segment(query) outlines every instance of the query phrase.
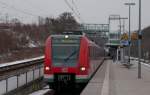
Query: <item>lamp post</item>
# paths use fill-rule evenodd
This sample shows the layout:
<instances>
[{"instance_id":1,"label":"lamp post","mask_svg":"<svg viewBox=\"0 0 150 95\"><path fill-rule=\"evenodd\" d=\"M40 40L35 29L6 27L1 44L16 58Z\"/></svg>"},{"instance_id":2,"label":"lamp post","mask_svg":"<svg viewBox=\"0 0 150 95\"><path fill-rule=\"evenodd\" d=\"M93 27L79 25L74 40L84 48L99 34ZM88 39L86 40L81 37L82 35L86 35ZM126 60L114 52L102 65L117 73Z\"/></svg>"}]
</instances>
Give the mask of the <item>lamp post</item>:
<instances>
[{"instance_id":1,"label":"lamp post","mask_svg":"<svg viewBox=\"0 0 150 95\"><path fill-rule=\"evenodd\" d=\"M139 0L139 24L138 37L138 78L141 79L141 61L140 63L141 59L140 61L141 57L141 41L142 37L141 26L141 0Z\"/></svg>"},{"instance_id":2,"label":"lamp post","mask_svg":"<svg viewBox=\"0 0 150 95\"><path fill-rule=\"evenodd\" d=\"M130 18L131 10L131 6L135 5L135 3L126 3L124 4L129 6L129 46L128 57L129 55L128 62L128 66L130 66L130 54L131 42L131 35L130 31L131 33L130 22Z\"/></svg>"}]
</instances>

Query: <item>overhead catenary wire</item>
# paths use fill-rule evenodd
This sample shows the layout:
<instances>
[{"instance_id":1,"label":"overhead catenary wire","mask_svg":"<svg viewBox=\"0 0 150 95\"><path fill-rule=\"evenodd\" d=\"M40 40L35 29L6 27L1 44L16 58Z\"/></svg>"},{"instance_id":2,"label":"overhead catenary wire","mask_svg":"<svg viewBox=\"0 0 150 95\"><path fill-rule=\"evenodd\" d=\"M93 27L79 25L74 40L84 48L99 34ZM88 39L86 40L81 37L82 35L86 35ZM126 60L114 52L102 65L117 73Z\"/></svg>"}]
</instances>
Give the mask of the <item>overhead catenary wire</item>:
<instances>
[{"instance_id":1,"label":"overhead catenary wire","mask_svg":"<svg viewBox=\"0 0 150 95\"><path fill-rule=\"evenodd\" d=\"M27 12L23 10L17 8L11 5L8 5L7 3L0 1L0 4L5 6L2 7L8 8L12 10L17 11L26 15L29 15L35 17L39 17L39 15L36 15L32 13Z\"/></svg>"},{"instance_id":2,"label":"overhead catenary wire","mask_svg":"<svg viewBox=\"0 0 150 95\"><path fill-rule=\"evenodd\" d=\"M39 6L31 4L33 3L29 1L32 1L30 0L26 0L25 3L29 5L31 6L29 7L33 7L32 8L37 10L41 12L43 12L43 10L46 14L46 12L39 7ZM25 0L21 0L23 1Z\"/></svg>"},{"instance_id":3,"label":"overhead catenary wire","mask_svg":"<svg viewBox=\"0 0 150 95\"><path fill-rule=\"evenodd\" d=\"M85 21L81 18L81 14L74 0L72 0L72 3L79 16L82 21L83 24L84 22Z\"/></svg>"},{"instance_id":4,"label":"overhead catenary wire","mask_svg":"<svg viewBox=\"0 0 150 95\"><path fill-rule=\"evenodd\" d=\"M80 16L81 15L76 4L75 4L74 0L72 0L72 4L74 5L75 9L79 15Z\"/></svg>"},{"instance_id":5,"label":"overhead catenary wire","mask_svg":"<svg viewBox=\"0 0 150 95\"><path fill-rule=\"evenodd\" d=\"M80 18L79 16L74 9L67 0L64 0L66 4L72 11L80 20Z\"/></svg>"},{"instance_id":6,"label":"overhead catenary wire","mask_svg":"<svg viewBox=\"0 0 150 95\"><path fill-rule=\"evenodd\" d=\"M74 9L67 0L64 0L66 4L72 11L81 22L83 22L83 21L79 15L78 15Z\"/></svg>"},{"instance_id":7,"label":"overhead catenary wire","mask_svg":"<svg viewBox=\"0 0 150 95\"><path fill-rule=\"evenodd\" d=\"M15 6L11 5L4 2L3 1L0 1L0 3L2 6L1 7L3 6L3 8L9 9L14 11L17 11L18 12L26 15L29 15L37 18L38 17L39 18L40 17L43 17L39 15L37 15L29 12L23 9L16 8ZM79 19L79 21L83 22L83 20L81 19L81 17L80 17L80 12L78 10L77 6L76 5L74 1L72 1L72 5L70 4L70 2L66 0L64 0L67 6L71 9L73 13ZM74 7L72 5L74 5ZM75 8L74 8L75 7Z\"/></svg>"}]
</instances>

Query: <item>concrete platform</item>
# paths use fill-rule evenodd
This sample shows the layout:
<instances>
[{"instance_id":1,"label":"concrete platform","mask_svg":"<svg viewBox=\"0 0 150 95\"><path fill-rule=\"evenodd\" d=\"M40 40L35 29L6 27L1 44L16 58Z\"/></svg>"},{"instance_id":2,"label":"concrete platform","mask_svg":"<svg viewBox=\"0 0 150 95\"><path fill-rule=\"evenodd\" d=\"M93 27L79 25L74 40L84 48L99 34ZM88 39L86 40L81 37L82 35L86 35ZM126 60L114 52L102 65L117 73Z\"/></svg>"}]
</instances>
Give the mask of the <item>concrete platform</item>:
<instances>
[{"instance_id":1,"label":"concrete platform","mask_svg":"<svg viewBox=\"0 0 150 95\"><path fill-rule=\"evenodd\" d=\"M113 61L109 60L107 60L102 67L103 68L100 68L93 78L83 91L81 94L82 95L150 95L150 67L146 66L147 65L142 65L142 78L140 79L138 79L138 73L137 62L135 61L131 61L133 64L130 69L127 68L120 63L119 62L113 63Z\"/></svg>"},{"instance_id":2,"label":"concrete platform","mask_svg":"<svg viewBox=\"0 0 150 95\"><path fill-rule=\"evenodd\" d=\"M106 60L103 64L92 79L90 81L86 87L81 94L82 95L101 95L99 94L103 92L101 92L103 88L103 83L105 79L106 81L105 76L106 72L105 74L106 71L107 63L110 63L107 61Z\"/></svg>"}]
</instances>

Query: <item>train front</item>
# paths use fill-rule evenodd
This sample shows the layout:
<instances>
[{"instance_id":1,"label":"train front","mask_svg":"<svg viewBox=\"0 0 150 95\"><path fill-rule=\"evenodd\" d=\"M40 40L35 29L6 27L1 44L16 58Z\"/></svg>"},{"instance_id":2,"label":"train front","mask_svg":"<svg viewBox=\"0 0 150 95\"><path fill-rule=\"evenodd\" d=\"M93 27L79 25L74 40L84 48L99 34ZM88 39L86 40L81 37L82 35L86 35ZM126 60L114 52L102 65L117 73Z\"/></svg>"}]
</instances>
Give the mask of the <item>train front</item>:
<instances>
[{"instance_id":1,"label":"train front","mask_svg":"<svg viewBox=\"0 0 150 95\"><path fill-rule=\"evenodd\" d=\"M75 84L79 84L86 83L87 81L87 76L88 70L87 72L88 64L88 46L86 42L86 39L81 35L53 35L49 37L46 43L45 57L44 76L50 87L51 88L55 89L64 88L71 88L75 86Z\"/></svg>"}]
</instances>

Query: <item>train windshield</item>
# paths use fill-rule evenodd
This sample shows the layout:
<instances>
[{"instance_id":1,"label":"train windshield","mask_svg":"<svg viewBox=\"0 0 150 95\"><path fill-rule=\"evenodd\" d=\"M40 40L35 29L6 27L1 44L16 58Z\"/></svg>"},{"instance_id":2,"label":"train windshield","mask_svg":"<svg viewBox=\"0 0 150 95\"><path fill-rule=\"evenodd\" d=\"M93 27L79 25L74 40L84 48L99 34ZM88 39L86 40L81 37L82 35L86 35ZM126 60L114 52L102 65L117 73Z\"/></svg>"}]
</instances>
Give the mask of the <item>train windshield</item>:
<instances>
[{"instance_id":1,"label":"train windshield","mask_svg":"<svg viewBox=\"0 0 150 95\"><path fill-rule=\"evenodd\" d=\"M79 51L80 38L72 38L68 39L56 38L58 39L54 38L52 40L52 56L53 66L58 67L63 67L61 66L66 67L73 67L77 66L77 63Z\"/></svg>"}]
</instances>

